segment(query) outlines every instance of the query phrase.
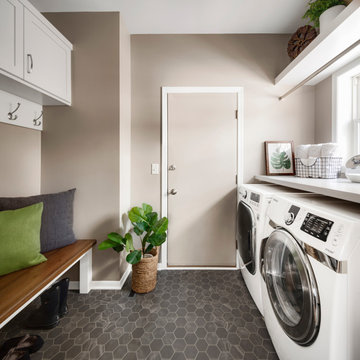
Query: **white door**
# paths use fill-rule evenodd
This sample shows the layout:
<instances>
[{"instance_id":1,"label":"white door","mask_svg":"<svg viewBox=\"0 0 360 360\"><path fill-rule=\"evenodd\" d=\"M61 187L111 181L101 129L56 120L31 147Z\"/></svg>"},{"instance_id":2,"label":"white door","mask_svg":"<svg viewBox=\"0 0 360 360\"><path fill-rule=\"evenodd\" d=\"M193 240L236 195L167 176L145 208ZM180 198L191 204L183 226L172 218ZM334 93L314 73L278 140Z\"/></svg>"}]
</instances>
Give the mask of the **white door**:
<instances>
[{"instance_id":1,"label":"white door","mask_svg":"<svg viewBox=\"0 0 360 360\"><path fill-rule=\"evenodd\" d=\"M169 221L167 258L168 266L236 266L235 222L236 216L236 184L237 162L237 122L236 118L237 102L237 93L187 93L177 94L168 94L168 187L171 192L168 196L168 213Z\"/></svg>"},{"instance_id":2,"label":"white door","mask_svg":"<svg viewBox=\"0 0 360 360\"><path fill-rule=\"evenodd\" d=\"M24 43L25 53L24 76L27 81L63 99L70 101L71 62L70 49L43 23L29 11L25 8L25 34Z\"/></svg>"},{"instance_id":3,"label":"white door","mask_svg":"<svg viewBox=\"0 0 360 360\"><path fill-rule=\"evenodd\" d=\"M19 77L23 77L23 6L18 0L1 0L0 3L0 69Z\"/></svg>"}]
</instances>

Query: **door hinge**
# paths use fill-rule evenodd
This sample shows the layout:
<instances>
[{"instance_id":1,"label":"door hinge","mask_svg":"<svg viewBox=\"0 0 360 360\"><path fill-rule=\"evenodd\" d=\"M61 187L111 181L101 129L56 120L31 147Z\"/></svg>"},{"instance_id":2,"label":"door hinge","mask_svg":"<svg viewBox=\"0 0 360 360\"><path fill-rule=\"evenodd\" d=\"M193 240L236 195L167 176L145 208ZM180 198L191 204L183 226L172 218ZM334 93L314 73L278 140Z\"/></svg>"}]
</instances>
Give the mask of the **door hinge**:
<instances>
[{"instance_id":1,"label":"door hinge","mask_svg":"<svg viewBox=\"0 0 360 360\"><path fill-rule=\"evenodd\" d=\"M238 110L235 110L235 119L239 120L238 119Z\"/></svg>"},{"instance_id":2,"label":"door hinge","mask_svg":"<svg viewBox=\"0 0 360 360\"><path fill-rule=\"evenodd\" d=\"M235 183L238 184L238 175L235 175Z\"/></svg>"}]
</instances>

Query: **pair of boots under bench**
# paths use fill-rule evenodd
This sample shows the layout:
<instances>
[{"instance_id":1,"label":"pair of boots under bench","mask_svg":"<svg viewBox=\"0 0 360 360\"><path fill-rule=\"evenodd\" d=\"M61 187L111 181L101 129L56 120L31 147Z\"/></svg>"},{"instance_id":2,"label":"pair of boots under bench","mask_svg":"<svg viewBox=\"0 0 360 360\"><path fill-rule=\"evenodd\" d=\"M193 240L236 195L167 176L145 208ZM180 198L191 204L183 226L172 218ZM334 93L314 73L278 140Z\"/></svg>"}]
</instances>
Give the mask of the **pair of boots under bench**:
<instances>
[{"instance_id":1,"label":"pair of boots under bench","mask_svg":"<svg viewBox=\"0 0 360 360\"><path fill-rule=\"evenodd\" d=\"M41 296L41 306L32 313L27 320L26 325L27 328L38 329L50 329L56 326L59 322L60 318L67 314L68 310L67 303L67 297L69 285L69 280L70 279L66 278L59 281L52 285L50 289L46 290Z\"/></svg>"}]
</instances>

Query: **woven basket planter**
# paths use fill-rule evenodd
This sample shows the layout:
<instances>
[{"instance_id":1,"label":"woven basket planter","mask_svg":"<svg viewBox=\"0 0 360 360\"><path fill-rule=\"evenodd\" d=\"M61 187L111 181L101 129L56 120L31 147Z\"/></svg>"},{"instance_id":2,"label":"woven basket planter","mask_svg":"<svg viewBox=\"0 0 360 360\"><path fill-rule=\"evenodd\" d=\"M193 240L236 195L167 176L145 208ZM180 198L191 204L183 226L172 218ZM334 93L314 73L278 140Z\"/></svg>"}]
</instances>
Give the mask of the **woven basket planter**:
<instances>
[{"instance_id":1,"label":"woven basket planter","mask_svg":"<svg viewBox=\"0 0 360 360\"><path fill-rule=\"evenodd\" d=\"M155 289L157 280L158 253L158 249L154 248L150 253L154 256L150 258L142 258L140 262L132 266L132 290L137 293L146 293L150 292Z\"/></svg>"}]
</instances>

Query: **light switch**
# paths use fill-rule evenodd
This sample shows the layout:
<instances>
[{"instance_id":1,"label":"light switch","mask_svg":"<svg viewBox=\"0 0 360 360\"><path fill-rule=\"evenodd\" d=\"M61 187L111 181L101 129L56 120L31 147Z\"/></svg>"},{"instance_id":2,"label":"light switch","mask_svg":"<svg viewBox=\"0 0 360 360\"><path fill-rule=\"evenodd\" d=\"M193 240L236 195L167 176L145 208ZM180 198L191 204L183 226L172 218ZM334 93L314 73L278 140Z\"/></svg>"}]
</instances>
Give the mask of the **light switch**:
<instances>
[{"instance_id":1,"label":"light switch","mask_svg":"<svg viewBox=\"0 0 360 360\"><path fill-rule=\"evenodd\" d=\"M154 175L159 175L160 173L160 165L156 163L152 163L154 164L151 164L151 174Z\"/></svg>"}]
</instances>

